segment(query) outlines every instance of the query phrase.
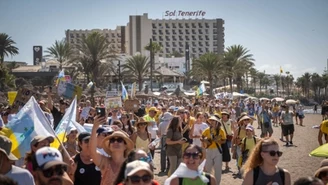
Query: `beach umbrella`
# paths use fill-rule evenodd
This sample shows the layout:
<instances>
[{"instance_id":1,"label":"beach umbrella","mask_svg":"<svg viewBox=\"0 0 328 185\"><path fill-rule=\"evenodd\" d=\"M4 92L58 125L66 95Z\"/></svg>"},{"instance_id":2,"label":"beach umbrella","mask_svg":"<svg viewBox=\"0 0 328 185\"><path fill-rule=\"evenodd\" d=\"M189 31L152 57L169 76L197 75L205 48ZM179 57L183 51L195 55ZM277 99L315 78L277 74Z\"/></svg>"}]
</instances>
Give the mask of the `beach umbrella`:
<instances>
[{"instance_id":1,"label":"beach umbrella","mask_svg":"<svg viewBox=\"0 0 328 185\"><path fill-rule=\"evenodd\" d=\"M309 155L309 156L318 157L328 157L328 143L326 144L325 144L321 146L320 146L312 151Z\"/></svg>"},{"instance_id":2,"label":"beach umbrella","mask_svg":"<svg viewBox=\"0 0 328 185\"><path fill-rule=\"evenodd\" d=\"M278 102L280 102L284 101L284 98L278 97L276 97L271 100L274 100Z\"/></svg>"},{"instance_id":3,"label":"beach umbrella","mask_svg":"<svg viewBox=\"0 0 328 185\"><path fill-rule=\"evenodd\" d=\"M265 100L270 101L270 99L268 98L262 97L261 99L260 97L260 101Z\"/></svg>"},{"instance_id":4,"label":"beach umbrella","mask_svg":"<svg viewBox=\"0 0 328 185\"><path fill-rule=\"evenodd\" d=\"M292 99L288 99L287 101L286 99L286 104L296 104L297 102L297 101Z\"/></svg>"}]
</instances>

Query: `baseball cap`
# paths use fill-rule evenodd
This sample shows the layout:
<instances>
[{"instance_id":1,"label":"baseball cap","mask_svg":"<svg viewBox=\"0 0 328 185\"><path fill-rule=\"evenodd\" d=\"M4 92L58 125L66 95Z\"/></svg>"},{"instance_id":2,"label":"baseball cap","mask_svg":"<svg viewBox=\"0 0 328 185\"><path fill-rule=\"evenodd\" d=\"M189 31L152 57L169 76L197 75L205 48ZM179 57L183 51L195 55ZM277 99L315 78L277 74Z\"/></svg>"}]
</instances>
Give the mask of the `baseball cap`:
<instances>
[{"instance_id":1,"label":"baseball cap","mask_svg":"<svg viewBox=\"0 0 328 185\"><path fill-rule=\"evenodd\" d=\"M91 137L91 134L87 132L83 132L81 133L80 133L78 137L78 141L80 141L88 139Z\"/></svg>"},{"instance_id":2,"label":"baseball cap","mask_svg":"<svg viewBox=\"0 0 328 185\"><path fill-rule=\"evenodd\" d=\"M46 136L38 135L34 137L31 141L30 145L33 146L42 141L46 140L50 141L48 142L50 143L54 142L54 137L52 136Z\"/></svg>"},{"instance_id":3,"label":"baseball cap","mask_svg":"<svg viewBox=\"0 0 328 185\"><path fill-rule=\"evenodd\" d=\"M125 178L126 178L133 175L138 172L143 170L149 172L152 176L153 174L153 172L151 170L150 165L146 162L138 160L131 162L126 165L125 173L124 174Z\"/></svg>"},{"instance_id":4,"label":"baseball cap","mask_svg":"<svg viewBox=\"0 0 328 185\"><path fill-rule=\"evenodd\" d=\"M39 149L38 149L35 154L35 160L37 167L43 170L48 169L54 166L59 165L65 165L66 167L66 163L64 162L63 161L62 155L58 150L58 149L50 147L43 147Z\"/></svg>"},{"instance_id":5,"label":"baseball cap","mask_svg":"<svg viewBox=\"0 0 328 185\"><path fill-rule=\"evenodd\" d=\"M249 125L246 126L246 130L249 130L254 131L254 127L253 126L249 124Z\"/></svg>"},{"instance_id":6,"label":"baseball cap","mask_svg":"<svg viewBox=\"0 0 328 185\"><path fill-rule=\"evenodd\" d=\"M13 161L18 160L11 152L12 144L11 140L5 136L0 135L0 152L4 153L8 158L8 159Z\"/></svg>"},{"instance_id":7,"label":"baseball cap","mask_svg":"<svg viewBox=\"0 0 328 185\"><path fill-rule=\"evenodd\" d=\"M104 127L99 127L96 132L97 132L97 136L98 135L102 133L111 133L115 130L112 130L109 126L108 128Z\"/></svg>"}]
</instances>

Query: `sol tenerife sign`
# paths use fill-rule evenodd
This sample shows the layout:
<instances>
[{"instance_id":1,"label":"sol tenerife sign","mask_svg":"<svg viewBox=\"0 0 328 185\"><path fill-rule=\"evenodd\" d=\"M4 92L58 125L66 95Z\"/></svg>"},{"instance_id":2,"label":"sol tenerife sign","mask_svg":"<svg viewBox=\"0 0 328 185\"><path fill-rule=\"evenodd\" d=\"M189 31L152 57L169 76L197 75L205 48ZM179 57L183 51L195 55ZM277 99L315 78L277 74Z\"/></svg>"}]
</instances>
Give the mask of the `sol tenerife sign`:
<instances>
[{"instance_id":1,"label":"sol tenerife sign","mask_svg":"<svg viewBox=\"0 0 328 185\"><path fill-rule=\"evenodd\" d=\"M201 10L195 11L189 11L176 10L172 11L165 11L165 16L205 16L206 12Z\"/></svg>"}]
</instances>

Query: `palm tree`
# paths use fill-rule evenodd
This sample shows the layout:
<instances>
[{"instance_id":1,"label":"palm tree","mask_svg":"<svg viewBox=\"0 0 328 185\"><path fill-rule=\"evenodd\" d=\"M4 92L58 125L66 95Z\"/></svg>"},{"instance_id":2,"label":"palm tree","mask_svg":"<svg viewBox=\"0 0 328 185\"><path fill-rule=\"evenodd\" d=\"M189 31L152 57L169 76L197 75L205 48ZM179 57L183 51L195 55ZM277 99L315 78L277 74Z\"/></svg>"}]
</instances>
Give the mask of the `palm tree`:
<instances>
[{"instance_id":1,"label":"palm tree","mask_svg":"<svg viewBox=\"0 0 328 185\"><path fill-rule=\"evenodd\" d=\"M111 58L112 59L116 57L114 52L113 51L109 46L110 46L105 37L101 34L97 32L93 32L86 37L82 37L80 44L77 44L76 47L77 48L79 52L78 57L79 59L83 59L84 62L88 62L89 63L83 67L86 67L87 74L91 74L91 77L93 81L97 84L99 75L98 76L99 67L101 63L101 60L109 59Z\"/></svg>"},{"instance_id":2,"label":"palm tree","mask_svg":"<svg viewBox=\"0 0 328 185\"><path fill-rule=\"evenodd\" d=\"M16 61L12 61L12 62L7 63L7 67L10 71L11 73L13 69L20 67L19 63L18 65Z\"/></svg>"},{"instance_id":3,"label":"palm tree","mask_svg":"<svg viewBox=\"0 0 328 185\"><path fill-rule=\"evenodd\" d=\"M1 65L2 65L4 61L4 57L6 56L8 57L9 55L13 56L19 54L18 50L20 50L15 46L16 42L12 40L10 36L5 33L0 33L0 57Z\"/></svg>"},{"instance_id":4,"label":"palm tree","mask_svg":"<svg viewBox=\"0 0 328 185\"><path fill-rule=\"evenodd\" d=\"M254 66L253 60L254 62L253 55L249 54L249 50L241 45L234 45L227 48L224 54L224 70L228 72L228 77L230 85L230 90L232 93L232 79L234 78L236 79L237 89L240 90L242 85L242 80L241 82L242 77L245 73L249 71L250 68Z\"/></svg>"},{"instance_id":5,"label":"palm tree","mask_svg":"<svg viewBox=\"0 0 328 185\"><path fill-rule=\"evenodd\" d=\"M15 76L9 73L8 68L7 70L6 66L0 65L0 91L10 90L8 89L12 88L16 88L15 81Z\"/></svg>"},{"instance_id":6,"label":"palm tree","mask_svg":"<svg viewBox=\"0 0 328 185\"><path fill-rule=\"evenodd\" d=\"M136 55L129 58L127 59L125 64L123 66L122 64L123 70L124 72L135 77L137 79L139 86L139 90L140 92L142 90L142 86L144 79L149 73L150 62L148 57L141 55Z\"/></svg>"},{"instance_id":7,"label":"palm tree","mask_svg":"<svg viewBox=\"0 0 328 185\"><path fill-rule=\"evenodd\" d=\"M54 44L50 47L49 46L45 52L49 54L44 57L49 57L57 60L60 64L60 70L62 70L62 65L63 63L68 61L72 55L73 53L73 51L71 47L68 42L64 39L60 41L56 40Z\"/></svg>"},{"instance_id":8,"label":"palm tree","mask_svg":"<svg viewBox=\"0 0 328 185\"><path fill-rule=\"evenodd\" d=\"M319 74L315 73L314 72L311 76L311 86L313 90L315 98L320 97L320 89L323 85L323 81L321 76Z\"/></svg>"},{"instance_id":9,"label":"palm tree","mask_svg":"<svg viewBox=\"0 0 328 185\"><path fill-rule=\"evenodd\" d=\"M258 78L258 71L254 68L252 67L250 70L250 75L252 79L254 91L254 92L256 96L256 81Z\"/></svg>"},{"instance_id":10,"label":"palm tree","mask_svg":"<svg viewBox=\"0 0 328 185\"><path fill-rule=\"evenodd\" d=\"M308 73L306 73L303 75L302 76L304 79L305 90L307 98L309 98L310 92L311 78L311 74L307 72Z\"/></svg>"},{"instance_id":11,"label":"palm tree","mask_svg":"<svg viewBox=\"0 0 328 185\"><path fill-rule=\"evenodd\" d=\"M207 77L208 82L209 80L210 86L210 94L212 94L213 86L213 80L216 73L218 73L218 71L220 71L222 65L222 61L220 56L214 53L205 53L204 55L200 56L200 58L194 61L193 61L192 65L193 65L192 69L192 73L197 76Z\"/></svg>"},{"instance_id":12,"label":"palm tree","mask_svg":"<svg viewBox=\"0 0 328 185\"><path fill-rule=\"evenodd\" d=\"M144 48L145 50L150 51L151 51L151 48L152 50L154 54L154 55L162 50L163 48L160 44L156 42L152 42L152 46L151 47L149 42Z\"/></svg>"},{"instance_id":13,"label":"palm tree","mask_svg":"<svg viewBox=\"0 0 328 185\"><path fill-rule=\"evenodd\" d=\"M265 75L266 77L265 73L261 72L258 72L257 75L258 79L259 79L260 93L262 92L262 88L264 85L264 83L263 83L265 80Z\"/></svg>"}]
</instances>

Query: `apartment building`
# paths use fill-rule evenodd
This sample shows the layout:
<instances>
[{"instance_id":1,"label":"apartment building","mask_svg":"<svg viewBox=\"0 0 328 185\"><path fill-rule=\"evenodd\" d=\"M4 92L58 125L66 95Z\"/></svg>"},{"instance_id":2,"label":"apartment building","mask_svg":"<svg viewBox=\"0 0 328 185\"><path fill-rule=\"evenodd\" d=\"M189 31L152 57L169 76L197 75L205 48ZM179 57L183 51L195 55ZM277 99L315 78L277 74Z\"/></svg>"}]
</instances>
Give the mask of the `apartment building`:
<instances>
[{"instance_id":1,"label":"apartment building","mask_svg":"<svg viewBox=\"0 0 328 185\"><path fill-rule=\"evenodd\" d=\"M149 52L143 48L149 43L151 38L153 42L157 42L164 47L162 51L158 53L158 57L165 57L175 52L185 55L187 49L191 58L197 58L203 54L210 52L221 54L224 50L224 20L220 19L183 19L149 19L147 12L142 15L129 15L129 21L126 26L119 26L114 30L107 29L99 30L101 29L85 30L66 30L66 38L69 43L78 43L80 38L94 31L103 33L116 51L130 55L134 55L136 52L149 56Z\"/></svg>"}]
</instances>

